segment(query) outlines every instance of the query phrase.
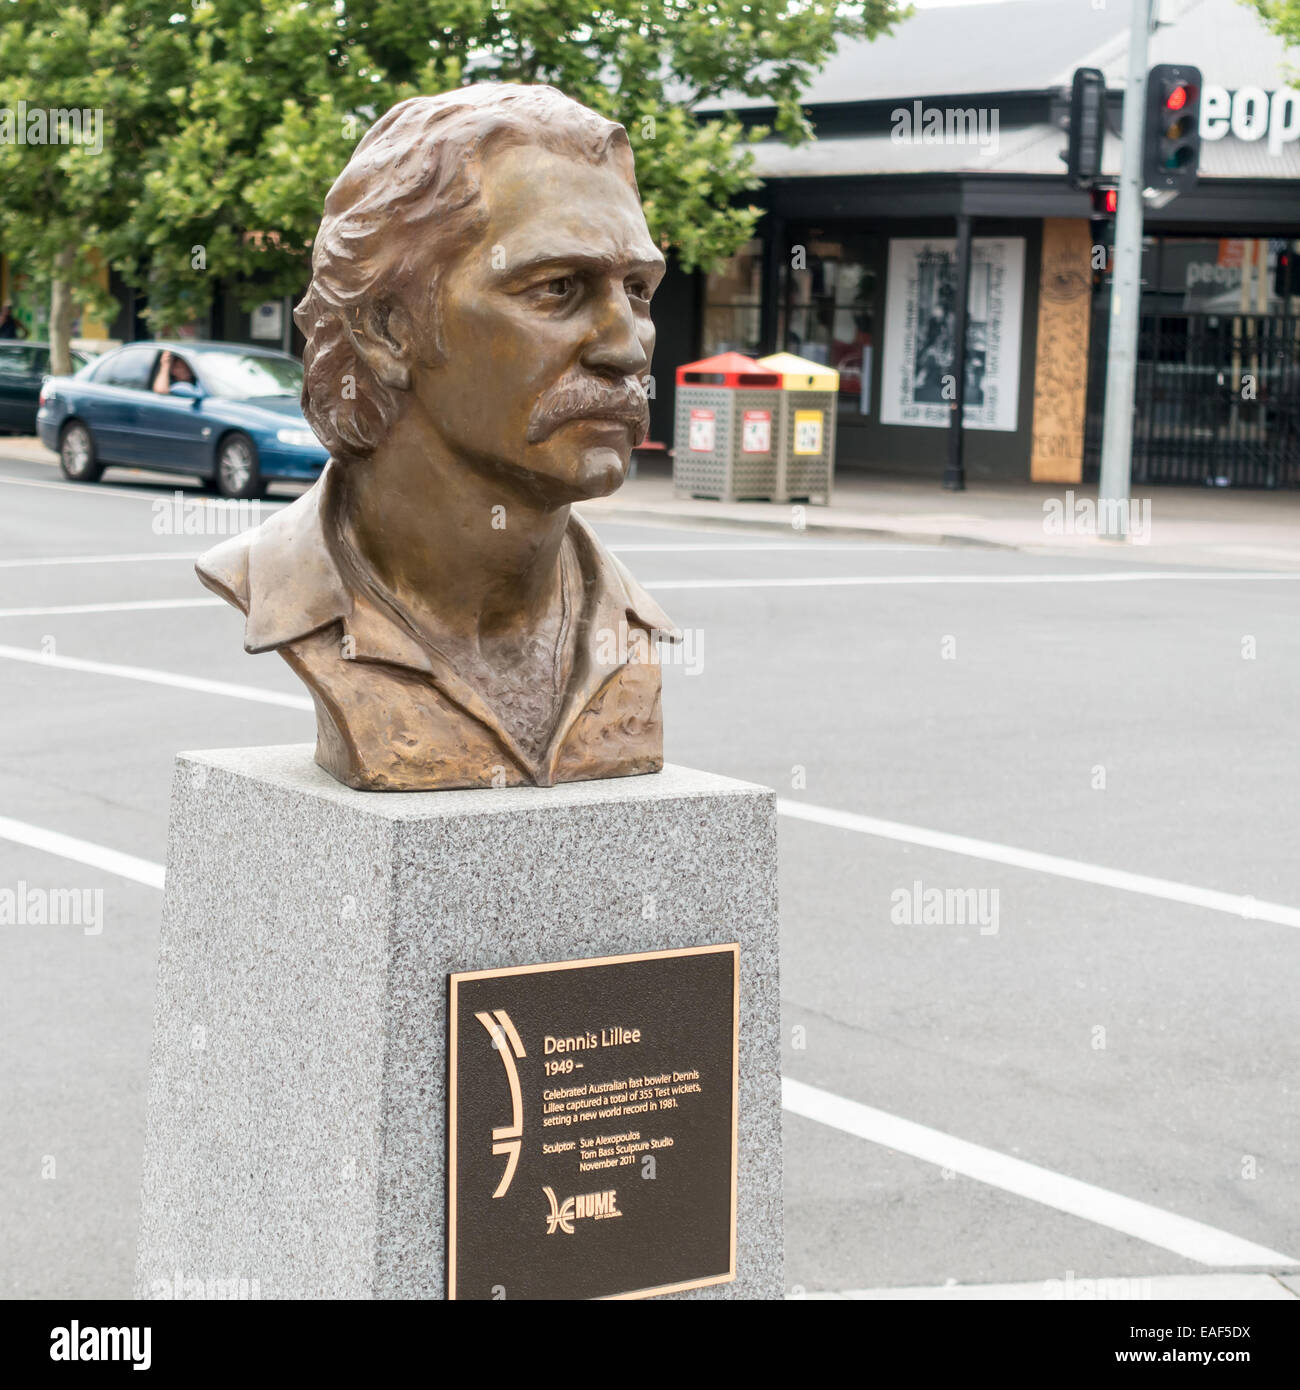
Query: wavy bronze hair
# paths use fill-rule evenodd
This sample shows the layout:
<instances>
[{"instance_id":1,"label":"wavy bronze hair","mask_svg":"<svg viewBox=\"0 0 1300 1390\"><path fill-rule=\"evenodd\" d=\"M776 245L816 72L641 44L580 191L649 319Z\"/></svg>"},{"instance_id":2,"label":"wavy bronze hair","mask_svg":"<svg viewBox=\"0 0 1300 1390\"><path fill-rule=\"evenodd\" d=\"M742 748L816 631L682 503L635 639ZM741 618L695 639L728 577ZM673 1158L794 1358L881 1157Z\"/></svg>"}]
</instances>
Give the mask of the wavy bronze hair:
<instances>
[{"instance_id":1,"label":"wavy bronze hair","mask_svg":"<svg viewBox=\"0 0 1300 1390\"><path fill-rule=\"evenodd\" d=\"M533 144L597 164L612 156L622 160L628 182L636 189L632 156L625 129L550 87L480 83L431 97L415 97L398 104L366 133L328 194L312 257L312 281L293 317L306 338L302 406L306 418L334 458L347 462L367 457L382 442L400 409L400 388L382 383L363 359L352 334L361 312L401 303L426 334L421 359L435 363L445 352L437 316L441 276L472 244L485 219L481 196L481 175L485 154L499 146ZM394 235L394 224L421 229L422 237Z\"/></svg>"}]
</instances>

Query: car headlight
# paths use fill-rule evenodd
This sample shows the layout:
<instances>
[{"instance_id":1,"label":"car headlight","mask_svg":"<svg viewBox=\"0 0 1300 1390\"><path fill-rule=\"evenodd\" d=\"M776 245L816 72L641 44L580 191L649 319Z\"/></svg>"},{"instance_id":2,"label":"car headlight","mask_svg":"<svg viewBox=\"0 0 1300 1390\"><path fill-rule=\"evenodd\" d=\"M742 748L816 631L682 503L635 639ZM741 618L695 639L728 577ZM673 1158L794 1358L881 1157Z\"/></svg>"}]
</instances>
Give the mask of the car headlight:
<instances>
[{"instance_id":1,"label":"car headlight","mask_svg":"<svg viewBox=\"0 0 1300 1390\"><path fill-rule=\"evenodd\" d=\"M277 431L277 438L279 442L293 446L304 447L318 446L318 441L312 430L286 428Z\"/></svg>"}]
</instances>

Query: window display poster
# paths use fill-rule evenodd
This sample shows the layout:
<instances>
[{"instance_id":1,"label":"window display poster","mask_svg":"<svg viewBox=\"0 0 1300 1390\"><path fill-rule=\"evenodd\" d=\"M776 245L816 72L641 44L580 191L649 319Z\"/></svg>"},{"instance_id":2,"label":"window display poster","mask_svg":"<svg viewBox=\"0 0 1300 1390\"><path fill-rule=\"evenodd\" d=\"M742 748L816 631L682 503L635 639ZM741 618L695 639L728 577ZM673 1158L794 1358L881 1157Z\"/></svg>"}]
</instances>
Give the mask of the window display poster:
<instances>
[{"instance_id":1,"label":"window display poster","mask_svg":"<svg viewBox=\"0 0 1300 1390\"><path fill-rule=\"evenodd\" d=\"M895 238L889 244L880 416L882 424L947 427L956 390L953 369L955 338L955 238ZM1017 427L1025 247L1024 238L973 238L971 248L964 396L964 426L971 429L1014 431Z\"/></svg>"}]
</instances>

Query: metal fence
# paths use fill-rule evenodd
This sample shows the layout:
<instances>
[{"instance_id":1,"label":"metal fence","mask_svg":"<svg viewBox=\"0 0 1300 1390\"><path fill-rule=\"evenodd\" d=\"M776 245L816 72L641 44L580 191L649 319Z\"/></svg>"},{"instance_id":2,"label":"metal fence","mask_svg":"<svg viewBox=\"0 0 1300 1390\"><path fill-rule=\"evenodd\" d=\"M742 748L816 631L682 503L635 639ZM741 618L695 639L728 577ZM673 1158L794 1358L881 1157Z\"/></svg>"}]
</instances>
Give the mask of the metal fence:
<instances>
[{"instance_id":1,"label":"metal fence","mask_svg":"<svg viewBox=\"0 0 1300 1390\"><path fill-rule=\"evenodd\" d=\"M1269 488L1300 486L1300 317L1256 314L1188 313L1175 315L1143 315L1140 325L1132 462L1133 481ZM1089 411L1089 462L1100 458L1100 409Z\"/></svg>"}]
</instances>

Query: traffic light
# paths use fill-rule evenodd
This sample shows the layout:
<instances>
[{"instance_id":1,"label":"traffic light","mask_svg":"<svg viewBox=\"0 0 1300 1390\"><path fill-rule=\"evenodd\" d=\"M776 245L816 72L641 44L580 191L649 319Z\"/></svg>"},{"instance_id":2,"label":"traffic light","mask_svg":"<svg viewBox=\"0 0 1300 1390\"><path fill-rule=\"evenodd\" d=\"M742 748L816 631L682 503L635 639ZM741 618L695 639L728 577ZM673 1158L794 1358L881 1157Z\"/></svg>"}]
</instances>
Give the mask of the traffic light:
<instances>
[{"instance_id":1,"label":"traffic light","mask_svg":"<svg viewBox=\"0 0 1300 1390\"><path fill-rule=\"evenodd\" d=\"M1200 156L1200 110L1202 79L1199 69L1187 65L1158 64L1149 71L1147 83L1147 101L1143 157L1143 186L1157 191L1186 192L1195 186Z\"/></svg>"},{"instance_id":2,"label":"traffic light","mask_svg":"<svg viewBox=\"0 0 1300 1390\"><path fill-rule=\"evenodd\" d=\"M1094 286L1100 284L1102 276L1111 268L1112 254L1115 238L1115 221L1118 203L1118 193L1115 185L1093 186L1090 192L1092 207L1090 221L1090 230L1093 244L1092 253L1092 265Z\"/></svg>"},{"instance_id":3,"label":"traffic light","mask_svg":"<svg viewBox=\"0 0 1300 1390\"><path fill-rule=\"evenodd\" d=\"M1275 296L1288 303L1291 297L1300 294L1300 258L1290 246L1284 243L1286 248L1277 252L1275 264L1274 291Z\"/></svg>"},{"instance_id":4,"label":"traffic light","mask_svg":"<svg viewBox=\"0 0 1300 1390\"><path fill-rule=\"evenodd\" d=\"M1079 68L1074 71L1071 93L1067 150L1065 156L1069 184L1076 189L1088 188L1100 174L1105 126L1105 79L1102 71L1094 68Z\"/></svg>"}]
</instances>

